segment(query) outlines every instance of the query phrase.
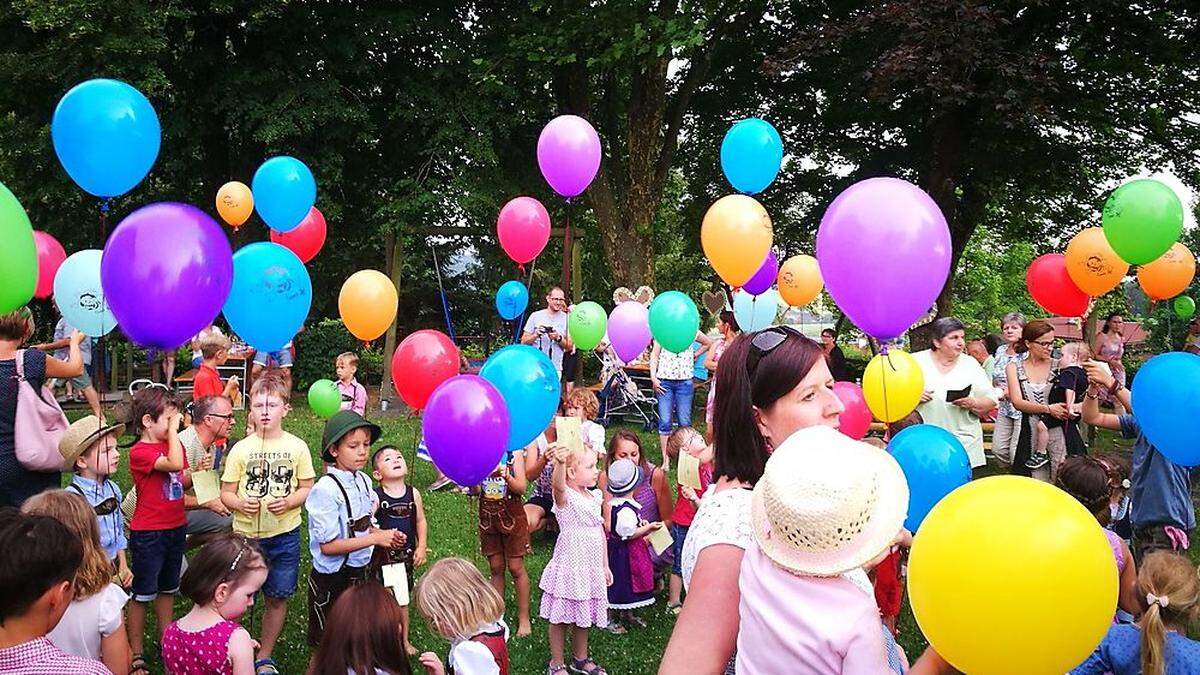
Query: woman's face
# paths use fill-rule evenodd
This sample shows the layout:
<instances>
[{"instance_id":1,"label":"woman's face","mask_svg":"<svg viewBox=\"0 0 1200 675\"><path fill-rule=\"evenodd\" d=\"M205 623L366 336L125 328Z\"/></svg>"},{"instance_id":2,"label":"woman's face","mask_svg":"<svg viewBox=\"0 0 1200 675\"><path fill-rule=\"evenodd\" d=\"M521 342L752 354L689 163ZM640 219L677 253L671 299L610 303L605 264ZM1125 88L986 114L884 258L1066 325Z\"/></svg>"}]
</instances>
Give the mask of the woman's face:
<instances>
[{"instance_id":1,"label":"woman's face","mask_svg":"<svg viewBox=\"0 0 1200 675\"><path fill-rule=\"evenodd\" d=\"M833 392L834 381L825 360L821 358L817 360L806 376L789 392L765 409L754 408L760 431L772 447L777 447L795 432L808 427L819 426L839 427L839 417L845 407Z\"/></svg>"},{"instance_id":2,"label":"woman's face","mask_svg":"<svg viewBox=\"0 0 1200 675\"><path fill-rule=\"evenodd\" d=\"M1005 342L1012 345L1018 342L1021 338L1023 326L1016 322L1009 322L1002 325L1002 332Z\"/></svg>"},{"instance_id":3,"label":"woman's face","mask_svg":"<svg viewBox=\"0 0 1200 675\"><path fill-rule=\"evenodd\" d=\"M834 341L834 336L828 333L822 332L821 337L822 344L827 347L833 345Z\"/></svg>"},{"instance_id":4,"label":"woman's face","mask_svg":"<svg viewBox=\"0 0 1200 675\"><path fill-rule=\"evenodd\" d=\"M635 464L640 465L640 447L635 443L626 439L620 439L616 441L613 453L613 460L628 459Z\"/></svg>"},{"instance_id":5,"label":"woman's face","mask_svg":"<svg viewBox=\"0 0 1200 675\"><path fill-rule=\"evenodd\" d=\"M1120 334L1123 328L1124 320L1121 315L1114 315L1107 323L1107 327L1109 332Z\"/></svg>"},{"instance_id":6,"label":"woman's face","mask_svg":"<svg viewBox=\"0 0 1200 675\"><path fill-rule=\"evenodd\" d=\"M1050 359L1055 339L1055 335L1052 330L1039 337L1028 342L1028 344L1031 356L1039 360L1046 360Z\"/></svg>"},{"instance_id":7,"label":"woman's face","mask_svg":"<svg viewBox=\"0 0 1200 675\"><path fill-rule=\"evenodd\" d=\"M938 352L944 355L951 355L956 357L963 352L965 344L965 331L960 329L952 331L941 338L933 341L934 346Z\"/></svg>"}]
</instances>

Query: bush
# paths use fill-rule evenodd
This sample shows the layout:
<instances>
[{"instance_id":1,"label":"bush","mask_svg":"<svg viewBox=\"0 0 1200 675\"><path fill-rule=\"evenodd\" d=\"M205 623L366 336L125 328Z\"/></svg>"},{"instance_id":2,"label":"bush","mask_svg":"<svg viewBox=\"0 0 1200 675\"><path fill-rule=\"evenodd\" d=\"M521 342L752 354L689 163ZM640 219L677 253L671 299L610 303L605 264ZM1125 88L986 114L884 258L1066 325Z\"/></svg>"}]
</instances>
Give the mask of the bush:
<instances>
[{"instance_id":1,"label":"bush","mask_svg":"<svg viewBox=\"0 0 1200 675\"><path fill-rule=\"evenodd\" d=\"M336 379L335 358L343 352L353 352L359 356L357 380L367 386L380 384L383 362L382 346L366 347L349 332L340 319L325 319L313 326L308 327L296 337L296 360L292 370L296 389L305 390L318 379Z\"/></svg>"}]
</instances>

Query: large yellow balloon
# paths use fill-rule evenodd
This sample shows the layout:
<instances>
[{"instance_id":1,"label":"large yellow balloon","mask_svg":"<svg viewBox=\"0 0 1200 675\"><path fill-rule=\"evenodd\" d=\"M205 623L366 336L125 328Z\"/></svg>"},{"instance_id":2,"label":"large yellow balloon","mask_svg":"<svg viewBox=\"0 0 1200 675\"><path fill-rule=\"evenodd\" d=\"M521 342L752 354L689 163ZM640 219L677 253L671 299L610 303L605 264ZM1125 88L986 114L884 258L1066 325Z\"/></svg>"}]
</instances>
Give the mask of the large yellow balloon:
<instances>
[{"instance_id":1,"label":"large yellow balloon","mask_svg":"<svg viewBox=\"0 0 1200 675\"><path fill-rule=\"evenodd\" d=\"M741 287L759 270L767 256L773 242L773 231L770 218L765 209L753 198L743 195L729 195L718 200L709 208L702 222L701 241L704 252L713 268L724 281L735 288Z\"/></svg>"},{"instance_id":2,"label":"large yellow balloon","mask_svg":"<svg viewBox=\"0 0 1200 675\"><path fill-rule=\"evenodd\" d=\"M936 651L960 671L974 675L1022 673L1031 675L1066 673L1079 664L1095 649L1110 627L1117 604L1118 578L1113 552L1095 517L1061 489L1028 477L995 476L971 482L948 495L933 508L922 523L911 550L908 585L913 611L921 630Z\"/></svg>"},{"instance_id":3,"label":"large yellow balloon","mask_svg":"<svg viewBox=\"0 0 1200 675\"><path fill-rule=\"evenodd\" d=\"M779 270L777 280L778 290L784 301L793 306L801 306L806 305L814 300L823 288L823 282L817 260L813 256L805 255L796 255L786 260Z\"/></svg>"},{"instance_id":4,"label":"large yellow balloon","mask_svg":"<svg viewBox=\"0 0 1200 675\"><path fill-rule=\"evenodd\" d=\"M924 389L924 381L923 374L916 360L909 353L894 349L885 354L879 354L872 358L865 369L862 382L863 393L868 407L876 418L885 422L892 422L902 419L917 407Z\"/></svg>"},{"instance_id":5,"label":"large yellow balloon","mask_svg":"<svg viewBox=\"0 0 1200 675\"><path fill-rule=\"evenodd\" d=\"M236 181L231 181L221 187L216 196L216 207L219 214L224 221L236 229L246 222L252 213L254 206L253 196L250 188L243 183Z\"/></svg>"},{"instance_id":6,"label":"large yellow balloon","mask_svg":"<svg viewBox=\"0 0 1200 675\"><path fill-rule=\"evenodd\" d=\"M387 276L377 270L360 270L349 277L342 286L338 300L339 312L348 330L361 340L370 341L382 335L395 320L398 306L398 294L395 286Z\"/></svg>"},{"instance_id":7,"label":"large yellow balloon","mask_svg":"<svg viewBox=\"0 0 1200 675\"><path fill-rule=\"evenodd\" d=\"M1065 252L1065 256L1068 275L1080 290L1093 297L1098 297L1116 288L1128 272L1129 266L1112 248L1100 227L1091 227L1079 232L1069 243Z\"/></svg>"},{"instance_id":8,"label":"large yellow balloon","mask_svg":"<svg viewBox=\"0 0 1200 675\"><path fill-rule=\"evenodd\" d=\"M1187 289L1195 276L1196 262L1194 255L1182 244L1176 242L1168 251L1155 261L1139 267L1137 275L1141 286L1149 298L1156 301L1172 298Z\"/></svg>"}]
</instances>

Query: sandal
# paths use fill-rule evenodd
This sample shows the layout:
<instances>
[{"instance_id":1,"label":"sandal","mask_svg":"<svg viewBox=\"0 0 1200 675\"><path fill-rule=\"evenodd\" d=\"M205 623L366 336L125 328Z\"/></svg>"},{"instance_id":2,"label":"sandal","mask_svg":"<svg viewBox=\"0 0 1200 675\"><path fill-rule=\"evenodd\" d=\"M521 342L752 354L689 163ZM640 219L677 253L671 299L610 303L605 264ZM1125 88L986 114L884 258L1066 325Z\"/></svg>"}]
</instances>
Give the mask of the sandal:
<instances>
[{"instance_id":1,"label":"sandal","mask_svg":"<svg viewBox=\"0 0 1200 675\"><path fill-rule=\"evenodd\" d=\"M646 628L647 624L644 620L631 612L626 615L626 621L640 628Z\"/></svg>"},{"instance_id":2,"label":"sandal","mask_svg":"<svg viewBox=\"0 0 1200 675\"><path fill-rule=\"evenodd\" d=\"M610 621L605 628L608 632L617 635L627 634L627 629L618 622L614 621Z\"/></svg>"},{"instance_id":3,"label":"sandal","mask_svg":"<svg viewBox=\"0 0 1200 675\"><path fill-rule=\"evenodd\" d=\"M557 675L560 673L566 673L568 672L565 664L561 664L555 667L552 663L548 663L546 673L546 675Z\"/></svg>"},{"instance_id":4,"label":"sandal","mask_svg":"<svg viewBox=\"0 0 1200 675\"><path fill-rule=\"evenodd\" d=\"M266 658L255 661L254 666L256 675L279 675L280 671L279 671L276 663L270 658Z\"/></svg>"},{"instance_id":5,"label":"sandal","mask_svg":"<svg viewBox=\"0 0 1200 675\"><path fill-rule=\"evenodd\" d=\"M666 607L669 613L678 616L681 612L682 607L682 603L668 603Z\"/></svg>"},{"instance_id":6,"label":"sandal","mask_svg":"<svg viewBox=\"0 0 1200 675\"><path fill-rule=\"evenodd\" d=\"M132 657L129 671L130 675L151 675L151 672L145 659L140 653Z\"/></svg>"},{"instance_id":7,"label":"sandal","mask_svg":"<svg viewBox=\"0 0 1200 675\"><path fill-rule=\"evenodd\" d=\"M607 671L589 657L581 660L572 658L572 663L568 670L573 673L577 673L581 675L607 675Z\"/></svg>"}]
</instances>

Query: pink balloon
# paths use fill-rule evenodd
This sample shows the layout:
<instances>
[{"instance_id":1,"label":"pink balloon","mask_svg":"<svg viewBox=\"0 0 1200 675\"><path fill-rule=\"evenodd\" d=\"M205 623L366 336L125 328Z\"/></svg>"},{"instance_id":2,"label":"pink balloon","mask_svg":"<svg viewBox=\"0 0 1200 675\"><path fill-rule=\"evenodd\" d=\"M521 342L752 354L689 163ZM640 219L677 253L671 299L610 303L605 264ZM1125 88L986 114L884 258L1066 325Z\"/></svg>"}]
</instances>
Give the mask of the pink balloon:
<instances>
[{"instance_id":1,"label":"pink balloon","mask_svg":"<svg viewBox=\"0 0 1200 675\"><path fill-rule=\"evenodd\" d=\"M35 293L36 298L45 299L52 295L55 275L67 256L65 249L51 234L34 229L33 233L36 247L38 264L38 278Z\"/></svg>"},{"instance_id":2,"label":"pink balloon","mask_svg":"<svg viewBox=\"0 0 1200 675\"><path fill-rule=\"evenodd\" d=\"M500 245L509 257L519 264L529 263L540 254L548 242L551 228L549 214L543 205L536 199L529 197L517 197L506 203L500 212L497 223L497 229Z\"/></svg>"},{"instance_id":3,"label":"pink balloon","mask_svg":"<svg viewBox=\"0 0 1200 675\"><path fill-rule=\"evenodd\" d=\"M775 281L779 270L778 260L774 251L769 249L767 256L759 270L741 288L755 297L766 292Z\"/></svg>"},{"instance_id":4,"label":"pink balloon","mask_svg":"<svg viewBox=\"0 0 1200 675\"><path fill-rule=\"evenodd\" d=\"M838 381L834 383L833 391L845 408L839 417L840 425L839 430L844 434L856 440L862 440L870 429L873 417L866 403L861 387L855 383Z\"/></svg>"},{"instance_id":5,"label":"pink balloon","mask_svg":"<svg viewBox=\"0 0 1200 675\"><path fill-rule=\"evenodd\" d=\"M326 239L327 231L327 223L322 213L314 206L300 223L295 228L283 233L270 229L270 240L291 250L302 262L307 263L321 250Z\"/></svg>"},{"instance_id":6,"label":"pink balloon","mask_svg":"<svg viewBox=\"0 0 1200 675\"><path fill-rule=\"evenodd\" d=\"M543 130L538 141L537 154L539 167L545 179L559 195L569 198L577 196L585 191L597 173L601 158L601 146L597 132L587 120L574 115L562 115L550 121Z\"/></svg>"},{"instance_id":7,"label":"pink balloon","mask_svg":"<svg viewBox=\"0 0 1200 675\"><path fill-rule=\"evenodd\" d=\"M649 345L652 338L649 322L648 308L639 302L628 300L615 307L609 318L607 328L609 340L618 357L625 363L633 362Z\"/></svg>"}]
</instances>

